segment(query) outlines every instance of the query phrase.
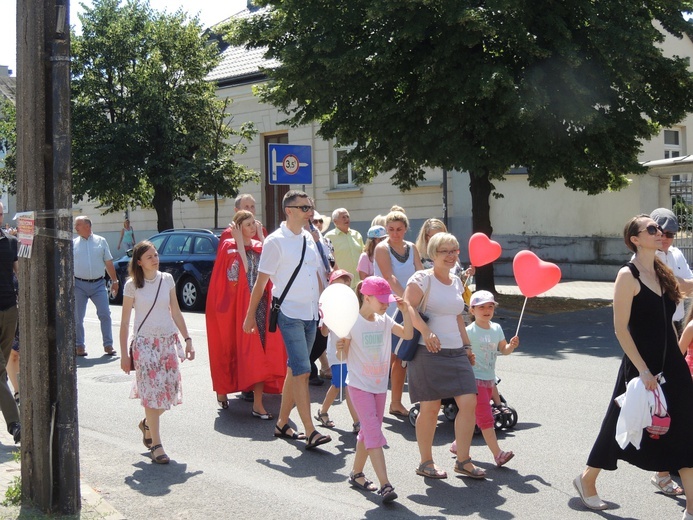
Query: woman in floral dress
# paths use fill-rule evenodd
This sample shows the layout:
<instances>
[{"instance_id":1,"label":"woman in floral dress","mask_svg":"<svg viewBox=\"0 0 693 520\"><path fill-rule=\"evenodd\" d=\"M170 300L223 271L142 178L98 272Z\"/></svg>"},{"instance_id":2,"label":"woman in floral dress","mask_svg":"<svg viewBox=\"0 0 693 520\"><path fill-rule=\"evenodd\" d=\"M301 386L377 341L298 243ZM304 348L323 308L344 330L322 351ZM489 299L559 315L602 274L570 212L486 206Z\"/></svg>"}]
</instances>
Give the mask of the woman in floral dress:
<instances>
[{"instance_id":1,"label":"woman in floral dress","mask_svg":"<svg viewBox=\"0 0 693 520\"><path fill-rule=\"evenodd\" d=\"M130 397L140 399L145 411L145 417L138 426L142 432L144 445L150 450L153 462L166 465L170 460L162 447L160 435L160 415L172 406L182 403L182 391L179 361L195 359L195 351L176 297L175 283L171 274L158 272L159 258L157 250L150 241L142 241L135 246L129 266L130 277L124 287L121 325L120 330L121 367L128 375L133 361L136 375ZM128 350L128 340L131 312L134 307L135 313L132 346L132 361ZM184 351L178 335L179 330L184 337L185 347Z\"/></svg>"}]
</instances>

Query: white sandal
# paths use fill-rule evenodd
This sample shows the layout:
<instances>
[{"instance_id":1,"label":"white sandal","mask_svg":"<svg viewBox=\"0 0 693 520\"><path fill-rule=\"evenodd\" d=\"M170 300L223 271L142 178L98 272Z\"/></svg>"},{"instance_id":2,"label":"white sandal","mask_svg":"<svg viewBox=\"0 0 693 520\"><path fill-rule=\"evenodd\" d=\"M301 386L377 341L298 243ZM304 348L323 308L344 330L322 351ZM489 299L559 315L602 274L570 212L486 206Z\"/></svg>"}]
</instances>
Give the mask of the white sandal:
<instances>
[{"instance_id":1,"label":"white sandal","mask_svg":"<svg viewBox=\"0 0 693 520\"><path fill-rule=\"evenodd\" d=\"M673 496L682 495L684 491L677 483L673 481L670 475L668 475L661 477L655 473L651 478L651 483L656 487L663 493L669 496Z\"/></svg>"}]
</instances>

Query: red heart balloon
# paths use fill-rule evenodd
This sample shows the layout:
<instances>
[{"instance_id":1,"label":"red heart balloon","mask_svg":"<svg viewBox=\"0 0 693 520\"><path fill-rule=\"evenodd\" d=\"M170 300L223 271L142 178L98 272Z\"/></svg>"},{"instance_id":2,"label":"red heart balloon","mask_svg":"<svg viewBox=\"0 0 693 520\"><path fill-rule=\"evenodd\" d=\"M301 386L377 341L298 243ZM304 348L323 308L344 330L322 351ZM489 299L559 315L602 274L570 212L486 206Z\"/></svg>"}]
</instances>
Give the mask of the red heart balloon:
<instances>
[{"instance_id":1,"label":"red heart balloon","mask_svg":"<svg viewBox=\"0 0 693 520\"><path fill-rule=\"evenodd\" d=\"M491 263L499 258L502 250L500 244L491 240L483 233L478 232L473 234L469 240L469 251L470 261L473 266L478 267Z\"/></svg>"},{"instance_id":2,"label":"red heart balloon","mask_svg":"<svg viewBox=\"0 0 693 520\"><path fill-rule=\"evenodd\" d=\"M522 250L515 255L513 262L513 271L517 284L523 295L529 298L543 293L554 287L561 280L561 269L555 264L541 260L533 252L526 250Z\"/></svg>"}]
</instances>

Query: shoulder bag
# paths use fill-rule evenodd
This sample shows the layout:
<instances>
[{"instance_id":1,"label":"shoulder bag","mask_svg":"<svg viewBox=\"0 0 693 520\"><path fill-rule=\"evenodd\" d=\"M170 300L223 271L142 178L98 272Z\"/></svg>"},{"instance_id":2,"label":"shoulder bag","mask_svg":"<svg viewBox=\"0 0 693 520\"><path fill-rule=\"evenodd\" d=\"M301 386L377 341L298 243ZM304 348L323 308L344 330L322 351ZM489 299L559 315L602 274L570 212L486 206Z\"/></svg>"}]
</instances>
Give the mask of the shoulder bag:
<instances>
[{"instance_id":1,"label":"shoulder bag","mask_svg":"<svg viewBox=\"0 0 693 520\"><path fill-rule=\"evenodd\" d=\"M140 330L152 311L158 298L158 297L163 279L163 272L157 290L154 301L151 307L145 317L140 324L138 328L136 333L132 337L129 348L130 366L130 371L135 371L135 368L133 354L133 349L137 335L138 335Z\"/></svg>"},{"instance_id":2,"label":"shoulder bag","mask_svg":"<svg viewBox=\"0 0 693 520\"><path fill-rule=\"evenodd\" d=\"M303 244L301 257L299 262L285 288L279 298L273 297L271 305L268 330L271 332L275 332L277 327L277 323L280 307L296 277L302 265L306 249L306 238L304 235L303 240Z\"/></svg>"},{"instance_id":3,"label":"shoulder bag","mask_svg":"<svg viewBox=\"0 0 693 520\"><path fill-rule=\"evenodd\" d=\"M400 337L392 352L401 360L405 362L410 361L413 359L416 353L421 335L420 331L414 327L413 338L405 340ZM427 274L424 278L426 286L424 293L417 309L421 318L424 322L428 322L428 318L425 314L426 308L431 286L430 276L433 274ZM401 313L399 310L398 312L401 317Z\"/></svg>"}]
</instances>

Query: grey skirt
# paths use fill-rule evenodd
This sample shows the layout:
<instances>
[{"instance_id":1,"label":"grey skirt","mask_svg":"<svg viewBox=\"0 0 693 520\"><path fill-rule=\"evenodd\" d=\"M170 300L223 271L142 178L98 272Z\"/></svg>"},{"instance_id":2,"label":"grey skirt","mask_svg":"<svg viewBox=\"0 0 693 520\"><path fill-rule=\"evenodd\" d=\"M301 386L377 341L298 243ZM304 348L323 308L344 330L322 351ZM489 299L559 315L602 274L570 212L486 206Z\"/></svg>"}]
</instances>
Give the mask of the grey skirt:
<instances>
[{"instance_id":1,"label":"grey skirt","mask_svg":"<svg viewBox=\"0 0 693 520\"><path fill-rule=\"evenodd\" d=\"M432 401L468 394L477 394L477 388L474 373L466 352L465 348L443 349L436 353L430 353L424 345L419 345L415 356L407 365L409 392L411 402Z\"/></svg>"}]
</instances>

